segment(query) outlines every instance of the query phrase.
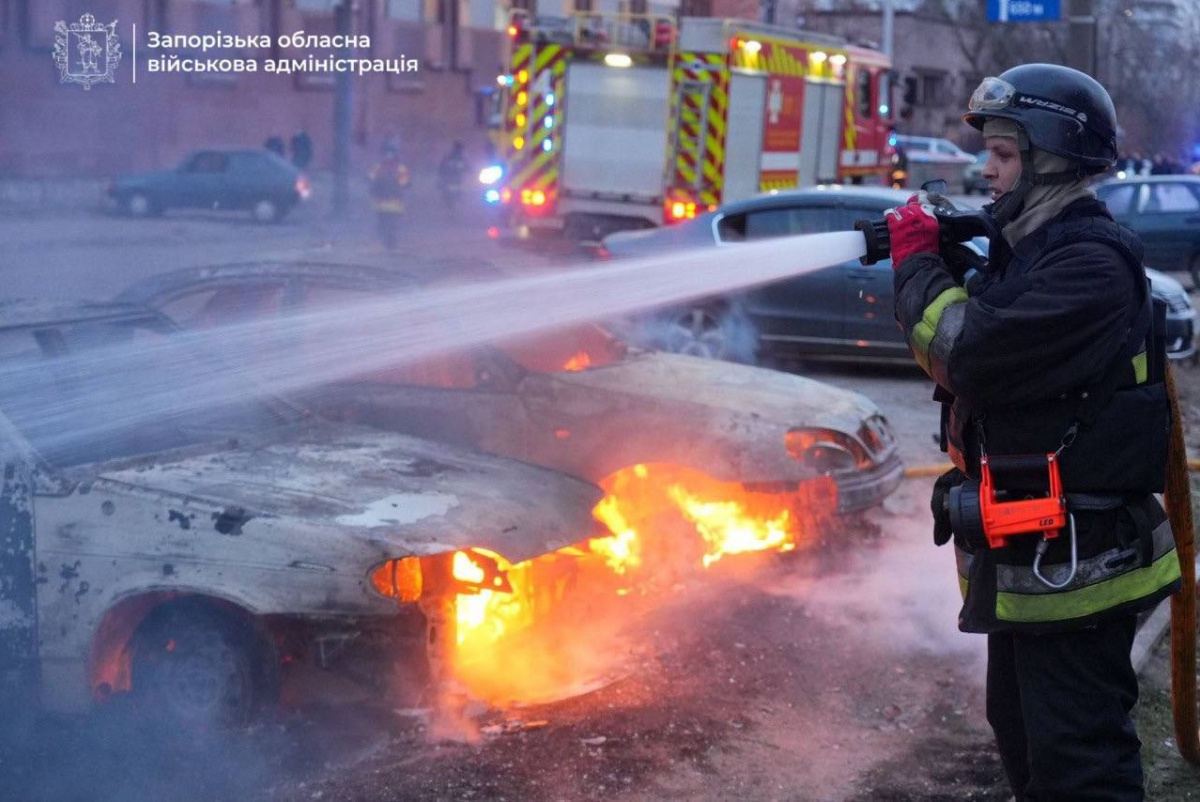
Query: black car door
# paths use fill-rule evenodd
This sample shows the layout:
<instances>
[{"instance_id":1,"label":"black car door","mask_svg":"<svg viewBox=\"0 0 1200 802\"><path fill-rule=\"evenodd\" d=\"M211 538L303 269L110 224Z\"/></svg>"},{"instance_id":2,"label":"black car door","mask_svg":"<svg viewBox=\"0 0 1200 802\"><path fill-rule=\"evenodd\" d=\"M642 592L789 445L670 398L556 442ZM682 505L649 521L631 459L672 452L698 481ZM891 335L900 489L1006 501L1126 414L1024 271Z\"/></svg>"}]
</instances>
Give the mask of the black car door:
<instances>
[{"instance_id":1,"label":"black car door","mask_svg":"<svg viewBox=\"0 0 1200 802\"><path fill-rule=\"evenodd\" d=\"M746 296L746 308L759 333L760 351L797 351L814 354L835 352L844 342L844 316L841 266L833 266L752 290ZM718 231L738 225L748 240L834 231L834 209L825 205L804 204L756 209L741 214L744 220L730 222L728 226L718 225Z\"/></svg>"},{"instance_id":2,"label":"black car door","mask_svg":"<svg viewBox=\"0 0 1200 802\"><path fill-rule=\"evenodd\" d=\"M845 337L851 354L879 358L910 358L910 352L894 314L894 288L892 262L886 259L866 267L856 260L844 263L840 266L844 279ZM844 209L839 228L848 231L858 219L881 219L886 209L873 207L852 207Z\"/></svg>"}]
</instances>

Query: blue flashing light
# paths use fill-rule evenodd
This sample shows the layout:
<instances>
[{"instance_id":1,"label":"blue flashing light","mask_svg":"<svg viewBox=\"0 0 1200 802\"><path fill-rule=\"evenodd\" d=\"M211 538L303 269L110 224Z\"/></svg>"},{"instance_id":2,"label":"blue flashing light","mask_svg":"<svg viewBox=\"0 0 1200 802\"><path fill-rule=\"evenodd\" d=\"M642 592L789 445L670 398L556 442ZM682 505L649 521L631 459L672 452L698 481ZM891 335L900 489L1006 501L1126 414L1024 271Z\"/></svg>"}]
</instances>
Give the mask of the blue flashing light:
<instances>
[{"instance_id":1,"label":"blue flashing light","mask_svg":"<svg viewBox=\"0 0 1200 802\"><path fill-rule=\"evenodd\" d=\"M881 104L879 107L879 113L881 116L885 116L889 113L890 107L886 104Z\"/></svg>"},{"instance_id":2,"label":"blue flashing light","mask_svg":"<svg viewBox=\"0 0 1200 802\"><path fill-rule=\"evenodd\" d=\"M484 194L484 199L486 203L493 204L498 203L500 199L500 194L498 190L494 189L489 189Z\"/></svg>"},{"instance_id":3,"label":"blue flashing light","mask_svg":"<svg viewBox=\"0 0 1200 802\"><path fill-rule=\"evenodd\" d=\"M545 101L547 106L553 107L555 103L555 97L554 93L548 93L545 97Z\"/></svg>"},{"instance_id":4,"label":"blue flashing light","mask_svg":"<svg viewBox=\"0 0 1200 802\"><path fill-rule=\"evenodd\" d=\"M543 143L542 147L545 152L550 152L553 148L553 142L549 139L545 139Z\"/></svg>"},{"instance_id":5,"label":"blue flashing light","mask_svg":"<svg viewBox=\"0 0 1200 802\"><path fill-rule=\"evenodd\" d=\"M549 129L553 128L554 121L552 116L547 115L543 121L544 128Z\"/></svg>"},{"instance_id":6,"label":"blue flashing light","mask_svg":"<svg viewBox=\"0 0 1200 802\"><path fill-rule=\"evenodd\" d=\"M898 140L897 135L893 133L893 134L889 135L888 141L888 145L892 147L896 147Z\"/></svg>"}]
</instances>

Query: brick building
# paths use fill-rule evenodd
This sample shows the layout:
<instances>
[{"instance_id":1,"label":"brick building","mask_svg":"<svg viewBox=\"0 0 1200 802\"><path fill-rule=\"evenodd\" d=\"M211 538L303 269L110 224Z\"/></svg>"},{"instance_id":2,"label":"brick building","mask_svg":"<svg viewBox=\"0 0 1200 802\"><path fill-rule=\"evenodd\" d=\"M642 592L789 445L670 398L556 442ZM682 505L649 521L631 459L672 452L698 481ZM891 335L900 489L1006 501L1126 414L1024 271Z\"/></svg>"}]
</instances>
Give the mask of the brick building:
<instances>
[{"instance_id":1,"label":"brick building","mask_svg":"<svg viewBox=\"0 0 1200 802\"><path fill-rule=\"evenodd\" d=\"M328 166L332 155L333 79L330 74L168 74L147 72L147 32L165 35L210 33L257 34L334 33L334 0L0 0L0 177L101 176L134 169L151 169L174 164L185 152L201 146L260 146L269 135L288 137L300 127L308 131L314 140L317 169ZM370 52L355 51L357 57L419 59L416 73L363 75L353 77L353 135L355 164L371 160L386 137L399 136L407 159L417 166L435 164L455 137L480 149L484 141L487 98L502 60L508 12L492 0L460 0L456 6L436 0L355 0L355 31L370 36ZM100 84L87 91L76 85L61 84L53 55L56 20L76 21L86 12L105 24L115 19L123 53L114 84ZM227 55L304 58L307 52L272 49ZM133 84L133 27L139 31L138 80Z\"/></svg>"}]
</instances>

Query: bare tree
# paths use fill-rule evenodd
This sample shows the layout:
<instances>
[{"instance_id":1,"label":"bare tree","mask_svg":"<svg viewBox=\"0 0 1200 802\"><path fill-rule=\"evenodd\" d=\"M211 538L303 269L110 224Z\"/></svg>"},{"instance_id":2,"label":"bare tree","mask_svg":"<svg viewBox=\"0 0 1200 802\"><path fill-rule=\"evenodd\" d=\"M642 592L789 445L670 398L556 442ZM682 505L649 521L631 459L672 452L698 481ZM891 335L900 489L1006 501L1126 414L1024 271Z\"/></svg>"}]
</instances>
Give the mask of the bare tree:
<instances>
[{"instance_id":1,"label":"bare tree","mask_svg":"<svg viewBox=\"0 0 1200 802\"><path fill-rule=\"evenodd\" d=\"M1102 21L1098 37L1096 78L1106 85L1114 101L1121 124L1120 149L1182 154L1195 137L1200 89L1187 70L1200 58L1195 16L1188 16L1182 29L1162 24L1148 24L1138 14L1136 0L1094 0L1094 15ZM978 76L997 74L1010 67L1029 62L1067 63L1067 23L988 23L984 3L959 0L922 0L922 12L954 22L958 48Z\"/></svg>"}]
</instances>

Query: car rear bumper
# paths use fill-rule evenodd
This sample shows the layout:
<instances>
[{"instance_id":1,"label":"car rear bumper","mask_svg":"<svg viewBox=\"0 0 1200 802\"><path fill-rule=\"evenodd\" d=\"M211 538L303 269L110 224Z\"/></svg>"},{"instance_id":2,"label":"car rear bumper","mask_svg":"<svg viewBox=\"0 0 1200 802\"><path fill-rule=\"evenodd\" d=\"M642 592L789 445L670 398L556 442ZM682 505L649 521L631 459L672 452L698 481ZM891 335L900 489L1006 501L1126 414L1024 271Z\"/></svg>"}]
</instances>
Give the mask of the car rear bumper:
<instances>
[{"instance_id":1,"label":"car rear bumper","mask_svg":"<svg viewBox=\"0 0 1200 802\"><path fill-rule=\"evenodd\" d=\"M1182 359L1192 357L1196 352L1196 333L1195 328L1196 312L1192 310L1178 313L1169 312L1166 318L1166 344L1167 354L1170 359Z\"/></svg>"},{"instance_id":2,"label":"car rear bumper","mask_svg":"<svg viewBox=\"0 0 1200 802\"><path fill-rule=\"evenodd\" d=\"M845 474L834 474L838 495L838 513L843 514L863 511L879 504L898 487L903 477L903 464L898 454L894 452L884 462L868 470L858 470Z\"/></svg>"}]
</instances>

